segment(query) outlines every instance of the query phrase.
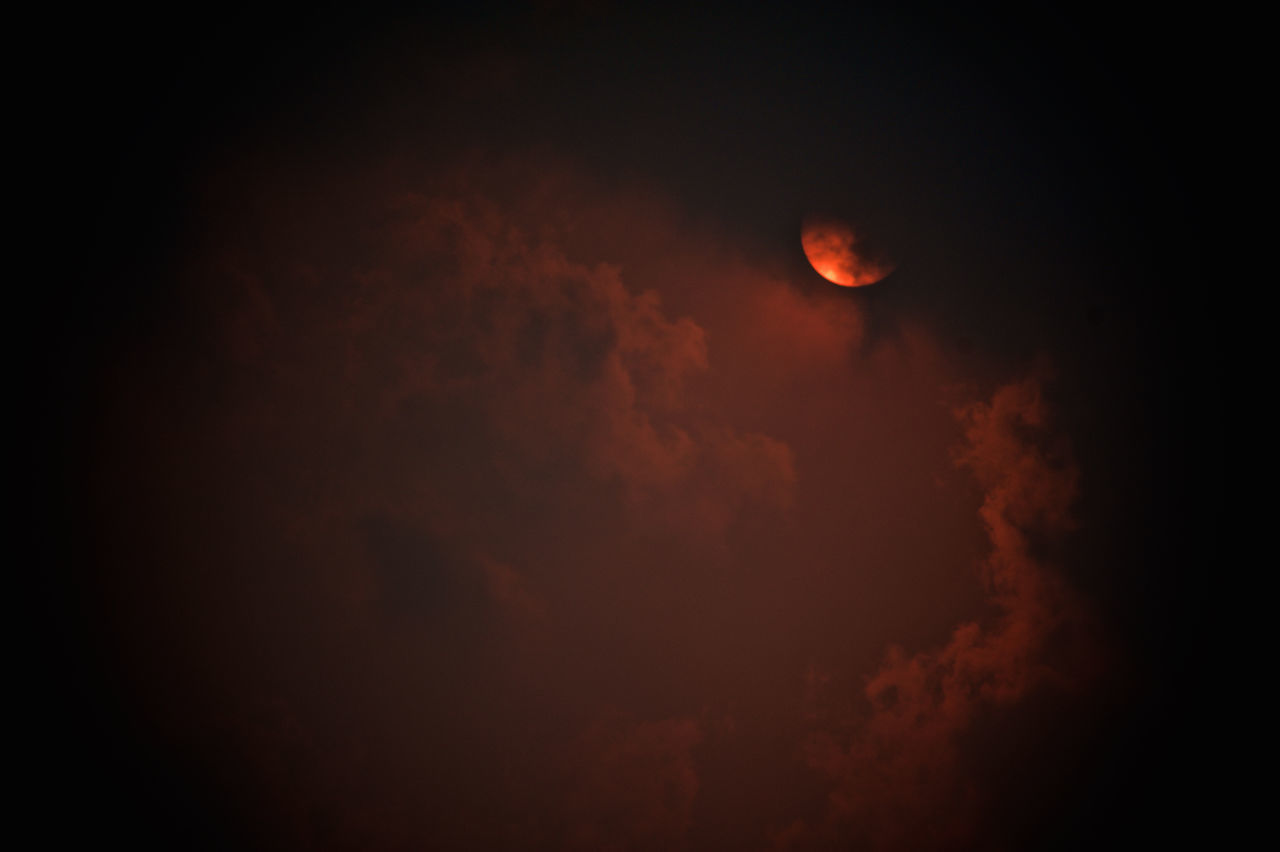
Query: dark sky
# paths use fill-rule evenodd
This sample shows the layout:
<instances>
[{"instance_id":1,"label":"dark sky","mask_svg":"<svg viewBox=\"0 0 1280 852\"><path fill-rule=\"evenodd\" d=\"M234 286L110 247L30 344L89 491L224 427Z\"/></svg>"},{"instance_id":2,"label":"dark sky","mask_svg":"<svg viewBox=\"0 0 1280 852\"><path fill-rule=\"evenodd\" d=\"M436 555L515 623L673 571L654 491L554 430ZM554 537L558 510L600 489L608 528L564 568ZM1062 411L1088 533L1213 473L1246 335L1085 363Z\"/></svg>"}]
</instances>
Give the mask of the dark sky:
<instances>
[{"instance_id":1,"label":"dark sky","mask_svg":"<svg viewBox=\"0 0 1280 852\"><path fill-rule=\"evenodd\" d=\"M167 19L118 9L51 25L32 125L46 192L31 214L52 236L31 324L32 497L21 531L35 546L30 789L52 839L88 830L145 848L381 849L1067 849L1145 844L1189 831L1169 813L1195 814L1198 638L1221 501L1218 313L1205 282L1217 263L1205 241L1203 104L1210 76L1182 50L1195 28L1102 6L1020 10L808 6L761 12L545 2L435 11L188 9ZM846 219L896 270L876 286L843 290L819 278L800 252L800 221L811 213Z\"/></svg>"}]
</instances>

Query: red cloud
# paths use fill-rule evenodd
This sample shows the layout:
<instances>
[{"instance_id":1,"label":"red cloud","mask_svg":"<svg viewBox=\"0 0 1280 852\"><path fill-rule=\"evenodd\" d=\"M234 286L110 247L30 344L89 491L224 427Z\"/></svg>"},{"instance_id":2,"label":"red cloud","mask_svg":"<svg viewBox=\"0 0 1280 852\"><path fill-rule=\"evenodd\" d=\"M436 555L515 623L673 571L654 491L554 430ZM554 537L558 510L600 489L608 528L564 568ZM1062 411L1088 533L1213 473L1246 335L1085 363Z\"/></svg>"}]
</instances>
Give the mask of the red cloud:
<instances>
[{"instance_id":1,"label":"red cloud","mask_svg":"<svg viewBox=\"0 0 1280 852\"><path fill-rule=\"evenodd\" d=\"M381 410L421 396L456 405L477 405L488 429L516 452L502 460L511 472L567 456L593 477L619 484L629 503L648 520L696 526L714 534L745 500L785 506L795 479L787 446L764 435L740 432L689 404L688 382L708 369L704 329L689 318L669 318L654 290L632 291L616 267L577 263L564 254L561 235L545 227L532 229L470 186L453 187L448 194L408 196L397 205L396 219L363 273L358 322L345 321L349 369L382 389ZM385 361L387 334L396 336L395 362ZM418 269L433 270L430 282L414 279Z\"/></svg>"},{"instance_id":2,"label":"red cloud","mask_svg":"<svg viewBox=\"0 0 1280 852\"><path fill-rule=\"evenodd\" d=\"M861 304L826 291L809 293L632 193L588 192L562 175L526 164L496 177L461 169L402 190L405 181L355 181L339 204L323 179L302 174L297 182L329 203L297 206L298 188L250 185L261 209L208 234L213 248L193 261L212 318L207 337L172 345L128 377L115 433L119 470L143 471L114 506L162 506L176 533L161 543L165 575L173 600L203 616L137 632L142 660L162 647L192 662L176 683L171 729L181 732L198 713L225 715L205 725L238 731L237 706L261 700L292 708L307 771L296 781L272 769L270 744L236 732L249 748L208 747L231 773L257 774L292 795L259 803L287 822L321 807L342 815L362 846L470 844L475 848L678 848L687 835L737 848L830 793L830 823L795 824L784 833L794 845L856 825L886 844L902 824L930 839L960 835L978 800L960 783L958 741L981 707L1011 703L1057 671L1045 649L1070 610L1038 556L1041 538L1068 528L1073 470L1031 441L1046 423L1034 382L1011 387L951 418L959 377L936 340L924 330L868 338ZM865 685L863 717L825 713L821 697L836 685L815 679L809 770L789 764L806 732L786 689L800 660L840 655L855 672L877 666L886 636L937 651L913 655L894 650ZM947 455L962 427L967 434L962 462L984 489L990 619L941 636L982 597L958 569L982 552L974 495ZM733 717L735 734L716 738L691 718ZM151 564L130 550L153 533L122 534L122 563ZM587 723L615 705L629 721ZM777 780L795 769L801 780L779 794Z\"/></svg>"},{"instance_id":3,"label":"red cloud","mask_svg":"<svg viewBox=\"0 0 1280 852\"><path fill-rule=\"evenodd\" d=\"M1056 669L1049 661L1054 634L1075 617L1074 605L1052 569L1037 557L1031 540L1072 529L1070 510L1077 493L1078 472L1062 448L1045 449L1047 417L1039 383L1030 379L1000 388L989 402L967 405L957 413L965 427L966 443L957 461L971 471L985 492L981 513L992 547L981 569L993 613L989 619L961 624L941 649L911 654L895 646L865 685L866 713L855 719L826 718L827 726L812 735L806 751L809 764L832 782L827 824L810 830L800 822L774 835L780 848L793 848L823 838L855 836L870 849L951 848L966 844L980 816L983 792L958 756L959 741L977 714L990 708L1012 704L1043 683L1063 684L1081 673ZM810 693L825 687L823 674L810 676Z\"/></svg>"}]
</instances>

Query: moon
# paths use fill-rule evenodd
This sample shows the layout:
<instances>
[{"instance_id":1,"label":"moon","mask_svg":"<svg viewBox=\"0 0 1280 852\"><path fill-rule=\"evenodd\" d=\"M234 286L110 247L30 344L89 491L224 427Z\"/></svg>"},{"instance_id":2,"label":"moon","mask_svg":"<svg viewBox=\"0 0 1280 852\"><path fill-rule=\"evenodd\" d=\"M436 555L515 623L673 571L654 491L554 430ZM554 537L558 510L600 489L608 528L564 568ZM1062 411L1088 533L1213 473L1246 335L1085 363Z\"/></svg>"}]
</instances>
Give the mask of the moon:
<instances>
[{"instance_id":1,"label":"moon","mask_svg":"<svg viewBox=\"0 0 1280 852\"><path fill-rule=\"evenodd\" d=\"M893 271L893 265L870 258L860 246L858 236L851 225L841 220L811 216L806 218L802 226L801 240L804 253L815 270L826 279L840 286L857 287L873 284L881 280Z\"/></svg>"}]
</instances>

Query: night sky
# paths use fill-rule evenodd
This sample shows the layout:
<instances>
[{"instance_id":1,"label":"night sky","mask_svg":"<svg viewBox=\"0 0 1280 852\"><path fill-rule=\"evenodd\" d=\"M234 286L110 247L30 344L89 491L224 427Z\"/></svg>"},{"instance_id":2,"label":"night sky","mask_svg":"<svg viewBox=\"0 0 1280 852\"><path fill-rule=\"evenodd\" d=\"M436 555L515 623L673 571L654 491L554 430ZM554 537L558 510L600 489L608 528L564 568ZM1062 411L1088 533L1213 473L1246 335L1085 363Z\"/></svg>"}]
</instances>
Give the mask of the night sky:
<instances>
[{"instance_id":1,"label":"night sky","mask_svg":"<svg viewBox=\"0 0 1280 852\"><path fill-rule=\"evenodd\" d=\"M51 846L87 832L143 849L874 850L1149 848L1194 834L1201 810L1203 626L1219 543L1222 360L1205 210L1204 64L1186 51L1196 25L1098 6L1036 9L813 6L758 11L607 3L531 3L434 10L188 8L167 18L112 8L51 26L32 122L42 194L30 212L43 231L24 372L23 510L16 527L34 579L23 659L33 678L21 728L36 757L22 766L30 807ZM843 289L819 277L800 250L801 221L816 215L846 221L894 272L873 286Z\"/></svg>"}]
</instances>

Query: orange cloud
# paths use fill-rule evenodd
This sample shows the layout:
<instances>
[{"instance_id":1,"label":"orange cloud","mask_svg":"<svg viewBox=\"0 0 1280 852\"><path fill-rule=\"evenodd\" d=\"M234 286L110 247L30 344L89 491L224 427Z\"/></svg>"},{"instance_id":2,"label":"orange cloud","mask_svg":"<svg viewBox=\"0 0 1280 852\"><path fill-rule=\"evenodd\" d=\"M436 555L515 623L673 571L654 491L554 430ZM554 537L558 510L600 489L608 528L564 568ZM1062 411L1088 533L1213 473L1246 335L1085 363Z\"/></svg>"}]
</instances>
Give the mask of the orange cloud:
<instances>
[{"instance_id":1,"label":"orange cloud","mask_svg":"<svg viewBox=\"0 0 1280 852\"><path fill-rule=\"evenodd\" d=\"M895 646L864 686L865 710L853 719L827 715L807 744L807 761L832 782L827 824L810 830L795 824L775 836L780 848L803 848L805 838L854 835L870 849L955 848L968 842L980 813L983 792L958 758L959 740L979 712L1014 703L1042 684L1062 685L1084 673L1054 668L1049 659L1054 636L1076 616L1074 604L1053 570L1036 555L1032 539L1060 534L1072 529L1071 506L1077 494L1078 472L1062 445L1046 445L1048 417L1038 380L1028 379L999 388L989 402L969 404L957 412L965 428L966 442L956 461L972 473L985 492L980 512L992 547L981 569L993 613L989 618L960 625L942 648L911 654ZM816 672L809 677L811 696L828 689L830 677ZM823 716L810 701L810 719Z\"/></svg>"},{"instance_id":2,"label":"orange cloud","mask_svg":"<svg viewBox=\"0 0 1280 852\"><path fill-rule=\"evenodd\" d=\"M360 272L359 322L345 321L340 331L350 354L346 366L355 381L381 387L381 411L426 398L478 407L488 429L515 452L501 460L510 476L568 457L599 480L618 483L630 504L649 520L705 524L708 531L720 530L743 501L759 500L786 504L794 479L786 446L764 435L740 432L689 403L688 382L708 369L705 331L689 317L670 318L655 291L629 289L618 267L578 263L566 256L556 233L530 228L471 187L453 187L455 195L402 197L372 266ZM434 271L429 282L414 277L421 268Z\"/></svg>"},{"instance_id":3,"label":"orange cloud","mask_svg":"<svg viewBox=\"0 0 1280 852\"><path fill-rule=\"evenodd\" d=\"M459 168L417 181L353 180L344 195L305 173L296 182L342 202L297 206L295 186L251 185L258 211L209 236L191 298L208 300L209 332L132 374L113 436L121 470L164 470L166 478L116 505L164 505L166 564L199 567L164 575L174 600L207 614L179 625L184 655L224 678L183 681L197 708L242 704L247 693L294 708L309 769L283 819L331 807L377 843L489 847L678 848L688 838L728 837L726 848L761 840L771 826L793 847L860 824L886 844L930 800L958 802L932 837L956 831L971 800L957 782L957 741L983 706L1011 702L1060 669L1043 652L1068 609L1039 557L1043 538L1068 529L1072 468L1033 441L1048 421L1033 384L1014 386L952 418L963 381L928 330L904 327L869 335L861 303L837 288L809 291L710 232L691 230L669 206L642 193L593 189L555 169L524 161L506 169ZM838 655L849 671L867 672L863 715L833 712L827 699L842 681L815 668L806 709L791 691L798 663ZM235 769L278 777L257 745L237 753ZM793 821L802 797L823 807L830 792L829 823ZM961 569L982 554L985 523L987 596ZM984 507L948 453L963 431L962 465L983 487ZM934 652L880 658L887 637ZM951 630L986 599L993 617ZM733 735L716 738L707 718L733 718ZM779 794L777 780L791 771L808 779ZM810 772L793 758L808 733ZM609 706L625 719L591 724ZM124 553L148 537L122 534Z\"/></svg>"}]
</instances>

